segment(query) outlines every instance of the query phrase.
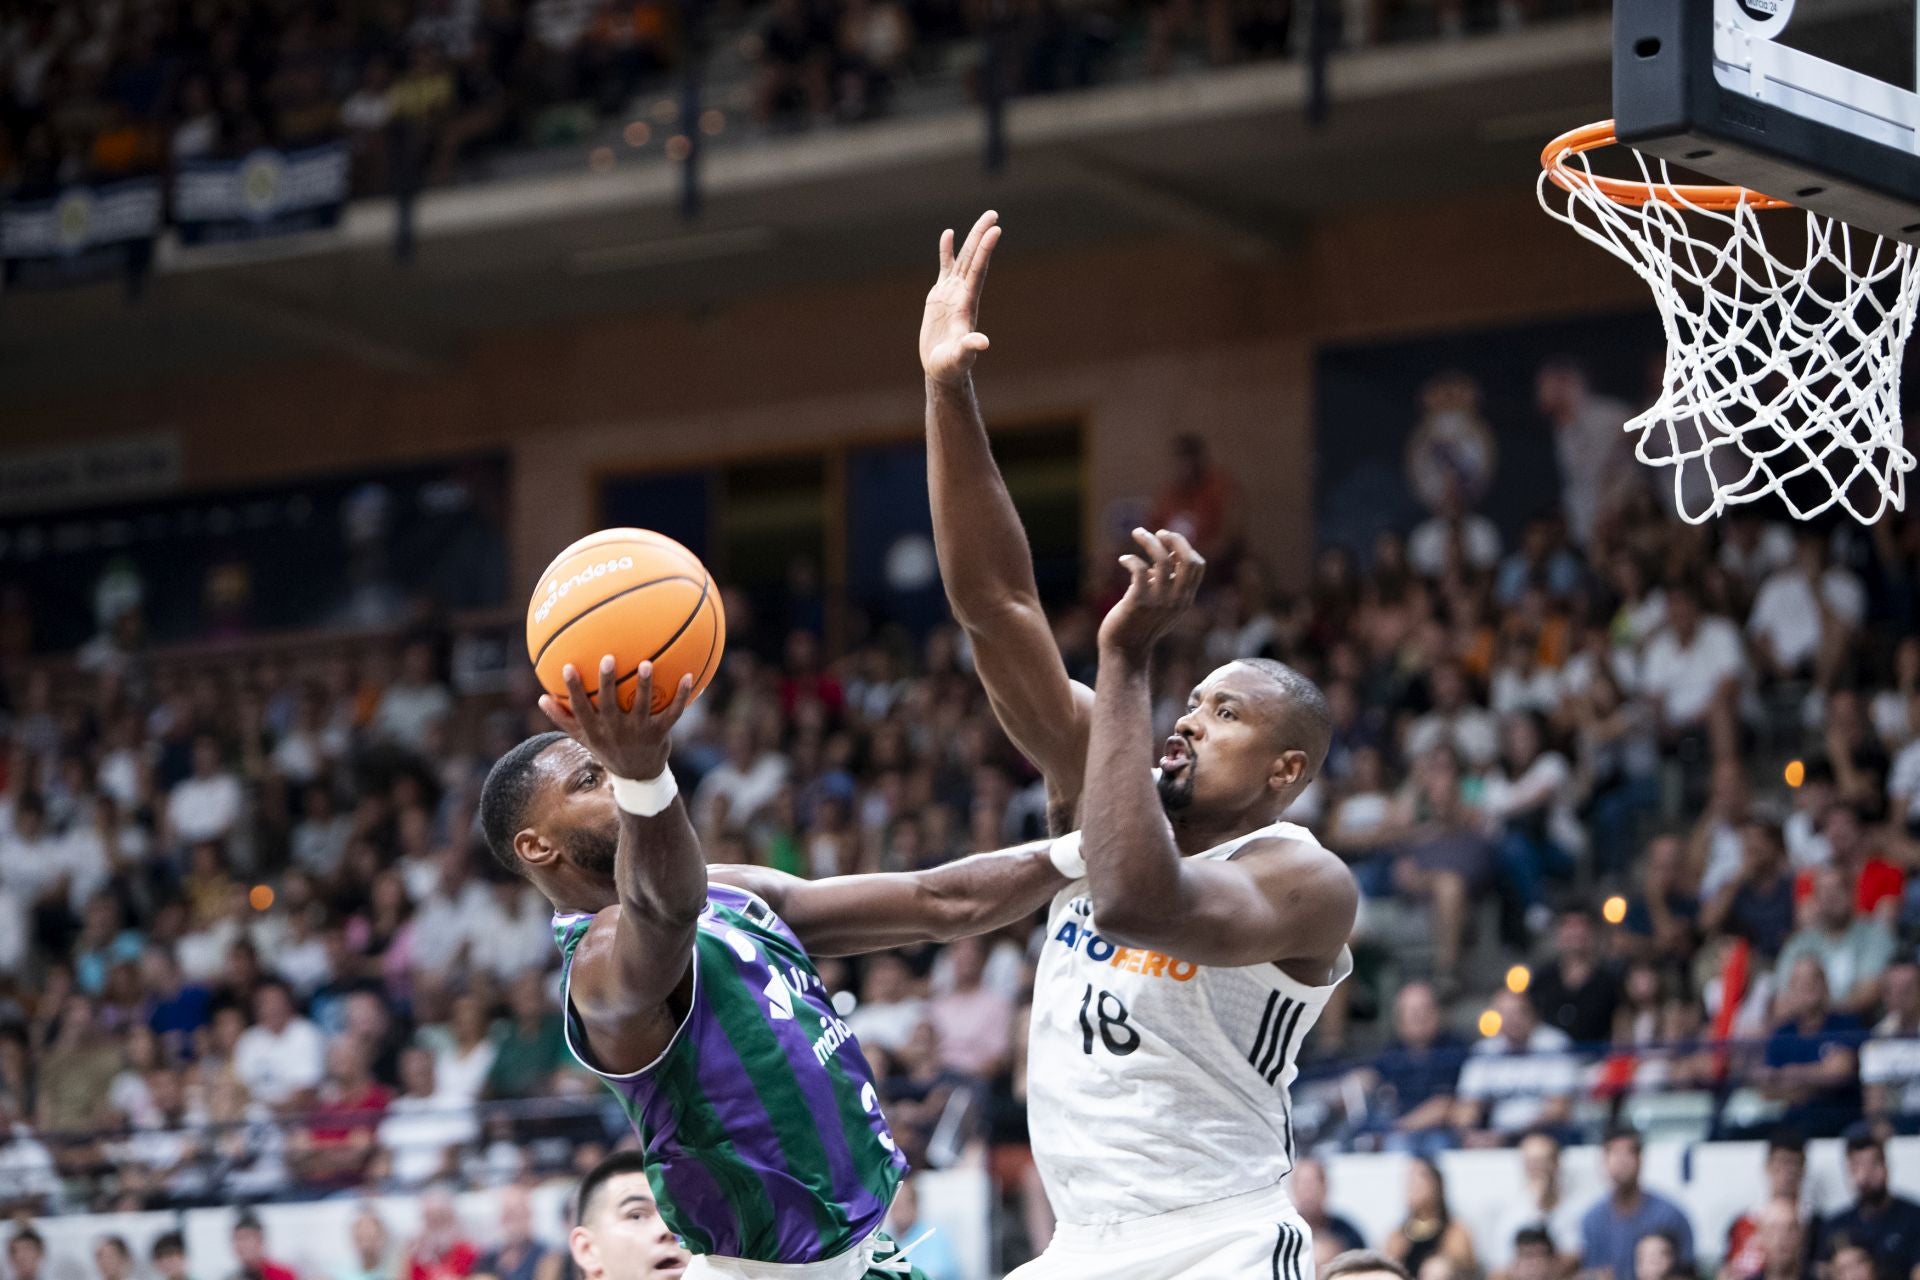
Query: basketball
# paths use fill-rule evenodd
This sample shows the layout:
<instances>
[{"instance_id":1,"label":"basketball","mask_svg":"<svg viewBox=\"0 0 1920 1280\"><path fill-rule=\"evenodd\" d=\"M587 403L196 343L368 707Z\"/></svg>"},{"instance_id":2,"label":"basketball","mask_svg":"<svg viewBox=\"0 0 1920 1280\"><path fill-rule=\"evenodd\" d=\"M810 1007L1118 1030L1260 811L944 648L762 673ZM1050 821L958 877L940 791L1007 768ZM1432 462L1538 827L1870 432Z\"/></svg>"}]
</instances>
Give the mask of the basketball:
<instances>
[{"instance_id":1,"label":"basketball","mask_svg":"<svg viewBox=\"0 0 1920 1280\"><path fill-rule=\"evenodd\" d=\"M562 671L571 663L589 692L597 695L601 657L616 656L621 708L630 710L638 685L638 665L647 660L654 664L652 709L659 712L670 703L683 676L693 675L695 698L705 689L717 669L725 645L725 620L717 586L698 557L676 541L649 530L617 527L586 536L564 549L543 572L527 607L527 649L541 688L564 704L568 698Z\"/></svg>"}]
</instances>

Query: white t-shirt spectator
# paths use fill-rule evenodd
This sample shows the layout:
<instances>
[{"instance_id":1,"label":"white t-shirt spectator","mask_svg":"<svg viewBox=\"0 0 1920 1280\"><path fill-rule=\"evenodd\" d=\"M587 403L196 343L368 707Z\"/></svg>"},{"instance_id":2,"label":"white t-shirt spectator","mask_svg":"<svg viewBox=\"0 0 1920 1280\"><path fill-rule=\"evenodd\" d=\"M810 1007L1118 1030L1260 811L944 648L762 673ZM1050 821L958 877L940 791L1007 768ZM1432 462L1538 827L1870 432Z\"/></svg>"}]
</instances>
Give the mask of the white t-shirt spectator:
<instances>
[{"instance_id":1,"label":"white t-shirt spectator","mask_svg":"<svg viewBox=\"0 0 1920 1280\"><path fill-rule=\"evenodd\" d=\"M409 750L418 751L424 747L429 727L449 714L453 706L452 696L444 685L430 682L421 684L393 684L383 693L375 710L372 726L376 735Z\"/></svg>"},{"instance_id":2,"label":"white t-shirt spectator","mask_svg":"<svg viewBox=\"0 0 1920 1280\"><path fill-rule=\"evenodd\" d=\"M352 815L339 814L325 820L303 819L294 825L290 837L290 856L294 864L317 876L330 878L338 871L353 833Z\"/></svg>"},{"instance_id":3,"label":"white t-shirt spectator","mask_svg":"<svg viewBox=\"0 0 1920 1280\"><path fill-rule=\"evenodd\" d=\"M209 778L190 777L175 785L169 795L167 814L173 830L180 840L187 843L223 838L231 831L240 814L243 796L240 780L231 773L220 772Z\"/></svg>"},{"instance_id":4,"label":"white t-shirt spectator","mask_svg":"<svg viewBox=\"0 0 1920 1280\"><path fill-rule=\"evenodd\" d=\"M1670 627L1662 630L1648 643L1642 666L1642 689L1658 702L1669 726L1692 726L1703 720L1719 687L1727 678L1741 679L1747 670L1739 632L1729 620L1717 617L1701 617L1690 645L1683 645Z\"/></svg>"},{"instance_id":5,"label":"white t-shirt spectator","mask_svg":"<svg viewBox=\"0 0 1920 1280\"><path fill-rule=\"evenodd\" d=\"M1543 803L1546 807L1546 831L1556 843L1575 851L1584 848L1584 831L1575 814L1571 802L1573 770L1565 756L1556 751L1543 751L1517 777L1509 779L1504 768L1487 774L1482 799L1483 809L1492 816L1503 820L1517 813L1531 811Z\"/></svg>"},{"instance_id":6,"label":"white t-shirt spectator","mask_svg":"<svg viewBox=\"0 0 1920 1280\"><path fill-rule=\"evenodd\" d=\"M15 1124L10 1139L0 1146L0 1199L11 1200L39 1199L50 1209L58 1207L62 1189L50 1151L24 1126Z\"/></svg>"},{"instance_id":7,"label":"white t-shirt spectator","mask_svg":"<svg viewBox=\"0 0 1920 1280\"><path fill-rule=\"evenodd\" d=\"M927 1002L919 998L909 998L898 1001L861 1003L846 1020L859 1042L876 1046L890 1053L895 1052L905 1045L919 1025L927 1019Z\"/></svg>"},{"instance_id":8,"label":"white t-shirt spectator","mask_svg":"<svg viewBox=\"0 0 1920 1280\"><path fill-rule=\"evenodd\" d=\"M1459 1097L1491 1103L1486 1123L1488 1130L1504 1133L1520 1133L1536 1123L1551 1100L1575 1094L1580 1084L1580 1068L1570 1038L1556 1027L1540 1026L1533 1031L1524 1054L1514 1054L1504 1036L1476 1042L1459 1077Z\"/></svg>"},{"instance_id":9,"label":"white t-shirt spectator","mask_svg":"<svg viewBox=\"0 0 1920 1280\"><path fill-rule=\"evenodd\" d=\"M417 972L437 972L447 970L459 956L462 945L474 943L492 912L491 895L484 885L470 881L451 897L437 888L421 902L415 916L411 937L411 966Z\"/></svg>"},{"instance_id":10,"label":"white t-shirt spectator","mask_svg":"<svg viewBox=\"0 0 1920 1280\"><path fill-rule=\"evenodd\" d=\"M1512 1264L1514 1239L1520 1230L1537 1226L1547 1231L1557 1253L1563 1256L1578 1256L1582 1250L1582 1221L1590 1202L1573 1199L1567 1195L1563 1176L1559 1201L1551 1211L1546 1211L1525 1191L1513 1199L1492 1239L1476 1249L1480 1262L1490 1269L1504 1269Z\"/></svg>"},{"instance_id":11,"label":"white t-shirt spectator","mask_svg":"<svg viewBox=\"0 0 1920 1280\"><path fill-rule=\"evenodd\" d=\"M280 738L271 755L271 762L275 772L297 785L304 786L318 777L325 766L325 756L319 736L315 733L303 730L295 730Z\"/></svg>"},{"instance_id":12,"label":"white t-shirt spectator","mask_svg":"<svg viewBox=\"0 0 1920 1280\"><path fill-rule=\"evenodd\" d=\"M1439 745L1451 746L1469 768L1476 771L1486 768L1497 757L1499 744L1497 719L1482 708L1468 707L1452 713L1433 711L1417 719L1407 732L1406 754L1409 759L1416 759Z\"/></svg>"},{"instance_id":13,"label":"white t-shirt spectator","mask_svg":"<svg viewBox=\"0 0 1920 1280\"><path fill-rule=\"evenodd\" d=\"M138 750L127 748L115 748L103 755L96 776L98 786L103 793L110 797L125 811L138 805L143 757Z\"/></svg>"},{"instance_id":14,"label":"white t-shirt spectator","mask_svg":"<svg viewBox=\"0 0 1920 1280\"><path fill-rule=\"evenodd\" d=\"M28 924L28 903L20 892L0 882L0 972L20 973L26 959L30 936Z\"/></svg>"},{"instance_id":15,"label":"white t-shirt spectator","mask_svg":"<svg viewBox=\"0 0 1920 1280\"><path fill-rule=\"evenodd\" d=\"M1920 1109L1920 1039L1898 1035L1896 1015L1890 1015L1860 1048L1859 1069L1862 1085L1888 1085L1889 1102L1899 1113L1911 1113Z\"/></svg>"},{"instance_id":16,"label":"white t-shirt spectator","mask_svg":"<svg viewBox=\"0 0 1920 1280\"><path fill-rule=\"evenodd\" d=\"M524 972L544 970L553 952L551 907L537 890L524 884L516 895L514 912L503 909L497 896L491 893L472 937L469 952L469 963L474 969L485 969L505 984Z\"/></svg>"},{"instance_id":17,"label":"white t-shirt spectator","mask_svg":"<svg viewBox=\"0 0 1920 1280\"><path fill-rule=\"evenodd\" d=\"M1887 790L1892 810L1910 822L1920 818L1920 738L1902 748L1895 757L1889 771Z\"/></svg>"},{"instance_id":18,"label":"white t-shirt spectator","mask_svg":"<svg viewBox=\"0 0 1920 1280\"><path fill-rule=\"evenodd\" d=\"M1783 524L1769 523L1760 528L1758 537L1748 546L1744 541L1730 537L1724 540L1718 555L1719 564L1730 573L1750 585L1762 582L1771 573L1790 564L1794 560L1795 546L1792 531Z\"/></svg>"},{"instance_id":19,"label":"white t-shirt spectator","mask_svg":"<svg viewBox=\"0 0 1920 1280\"><path fill-rule=\"evenodd\" d=\"M1821 640L1819 609L1808 577L1795 566L1770 575L1757 593L1748 621L1748 632L1758 640L1765 638L1777 662L1786 669L1796 668L1816 656ZM1865 589L1853 574L1838 566L1827 569L1821 578L1820 595L1835 618L1850 630L1858 627L1866 610Z\"/></svg>"},{"instance_id":20,"label":"white t-shirt spectator","mask_svg":"<svg viewBox=\"0 0 1920 1280\"><path fill-rule=\"evenodd\" d=\"M375 1133L380 1147L391 1154L391 1178L404 1187L419 1188L442 1174L447 1151L476 1141L480 1134L472 1108L455 1105L438 1095L426 1098L403 1096L391 1101Z\"/></svg>"},{"instance_id":21,"label":"white t-shirt spectator","mask_svg":"<svg viewBox=\"0 0 1920 1280\"><path fill-rule=\"evenodd\" d=\"M1878 737L1885 743L1893 747L1901 746L1914 739L1920 728L1914 717L1912 704L1906 695L1895 689L1887 689L1876 692L1871 701L1869 711L1870 720Z\"/></svg>"},{"instance_id":22,"label":"white t-shirt spectator","mask_svg":"<svg viewBox=\"0 0 1920 1280\"><path fill-rule=\"evenodd\" d=\"M463 1052L451 1041L435 1049L435 1099L447 1106L470 1106L480 1098L489 1072L497 1055L498 1044L489 1037Z\"/></svg>"},{"instance_id":23,"label":"white t-shirt spectator","mask_svg":"<svg viewBox=\"0 0 1920 1280\"><path fill-rule=\"evenodd\" d=\"M711 820L711 813L717 798L725 797L729 822L743 826L758 809L773 799L787 778L788 761L776 752L767 751L760 753L744 771L729 761L722 762L703 778L694 796L694 815L697 822L704 825Z\"/></svg>"},{"instance_id":24,"label":"white t-shirt spectator","mask_svg":"<svg viewBox=\"0 0 1920 1280\"><path fill-rule=\"evenodd\" d=\"M30 841L9 829L0 833L0 884L30 903L40 897L66 870L64 839L44 832Z\"/></svg>"},{"instance_id":25,"label":"white t-shirt spectator","mask_svg":"<svg viewBox=\"0 0 1920 1280\"><path fill-rule=\"evenodd\" d=\"M325 1042L321 1033L310 1021L296 1016L277 1034L263 1025L252 1026L240 1036L234 1051L234 1070L254 1099L269 1105L280 1105L302 1090L317 1087L324 1077Z\"/></svg>"},{"instance_id":26,"label":"white t-shirt spectator","mask_svg":"<svg viewBox=\"0 0 1920 1280\"><path fill-rule=\"evenodd\" d=\"M1416 573L1429 578L1439 578L1447 568L1449 543L1455 535L1456 523L1435 515L1417 526L1408 538L1406 555L1409 565ZM1490 570L1498 564L1502 551L1500 535L1492 521L1483 515L1470 512L1460 518L1457 527L1466 567L1483 571Z\"/></svg>"}]
</instances>

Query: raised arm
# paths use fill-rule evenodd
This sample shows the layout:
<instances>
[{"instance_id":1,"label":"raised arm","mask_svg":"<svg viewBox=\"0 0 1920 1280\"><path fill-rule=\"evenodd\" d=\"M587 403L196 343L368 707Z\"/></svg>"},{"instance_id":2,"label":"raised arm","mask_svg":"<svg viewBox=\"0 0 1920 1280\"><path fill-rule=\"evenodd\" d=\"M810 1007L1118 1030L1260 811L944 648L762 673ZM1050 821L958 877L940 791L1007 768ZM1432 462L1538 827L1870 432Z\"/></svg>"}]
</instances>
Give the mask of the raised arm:
<instances>
[{"instance_id":1,"label":"raised arm","mask_svg":"<svg viewBox=\"0 0 1920 1280\"><path fill-rule=\"evenodd\" d=\"M614 872L618 902L599 912L575 954L568 993L584 1027L597 1066L614 1074L639 1070L663 1053L687 1008L695 931L706 902L706 859L682 799L675 795L659 811L643 816L623 804L619 810ZM585 746L609 777L588 779L587 785L614 785L617 804L622 790L613 778L645 784L666 776L671 730L692 698L692 677L684 676L672 702L659 714L652 714L652 665L641 663L633 709L622 711L614 698L595 705L572 666L565 669L570 708L543 694L541 706L560 728ZM602 659L599 689L615 687L615 660L610 656Z\"/></svg>"},{"instance_id":2,"label":"raised arm","mask_svg":"<svg viewBox=\"0 0 1920 1280\"><path fill-rule=\"evenodd\" d=\"M1348 939L1357 908L1357 888L1343 862L1316 844L1280 838L1262 839L1232 861L1202 861L1182 857L1143 753L1153 736L1148 672L1151 649L1192 600L1205 564L1179 534L1135 532L1145 556L1122 557L1132 577L1128 591L1101 626L1099 682L1091 729L1082 844L1099 928L1116 942L1161 950L1200 965L1241 966L1273 962L1302 980L1318 985Z\"/></svg>"},{"instance_id":3,"label":"raised arm","mask_svg":"<svg viewBox=\"0 0 1920 1280\"><path fill-rule=\"evenodd\" d=\"M1049 858L1050 841L1040 841L996 852L978 854L922 872L853 875L810 881L769 869L746 866L716 866L709 871L713 879L747 890L762 898L790 926L810 953L823 956L852 955L929 941L941 942L991 931L1038 911L1068 882Z\"/></svg>"},{"instance_id":4,"label":"raised arm","mask_svg":"<svg viewBox=\"0 0 1920 1280\"><path fill-rule=\"evenodd\" d=\"M934 542L949 607L970 640L976 665L997 721L1046 778L1055 835L1069 828L1081 792L1093 692L1069 678L1040 603L1026 534L991 451L971 380L972 366L989 341L976 327L982 290L992 252L1000 236L996 212L982 214L956 256L952 230L943 233L940 244L940 275L927 298L919 344L926 384L926 432Z\"/></svg>"}]
</instances>

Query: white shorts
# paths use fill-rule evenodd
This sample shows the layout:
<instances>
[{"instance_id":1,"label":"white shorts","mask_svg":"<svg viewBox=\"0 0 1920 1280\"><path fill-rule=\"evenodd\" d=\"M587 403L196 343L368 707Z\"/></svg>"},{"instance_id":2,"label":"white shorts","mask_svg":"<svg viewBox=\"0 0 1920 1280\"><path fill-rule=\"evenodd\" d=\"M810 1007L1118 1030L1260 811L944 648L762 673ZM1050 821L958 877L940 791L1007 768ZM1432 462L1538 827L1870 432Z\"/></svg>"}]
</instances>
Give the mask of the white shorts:
<instances>
[{"instance_id":1,"label":"white shorts","mask_svg":"<svg viewBox=\"0 0 1920 1280\"><path fill-rule=\"evenodd\" d=\"M683 1275L687 1280L863 1280L871 1274L886 1274L889 1270L884 1263L876 1263L876 1255L891 1254L895 1246L878 1232L854 1248L831 1259L805 1264L778 1264L712 1256L696 1256Z\"/></svg>"},{"instance_id":2,"label":"white shorts","mask_svg":"<svg viewBox=\"0 0 1920 1280\"><path fill-rule=\"evenodd\" d=\"M1277 1185L1230 1199L1104 1227L1061 1225L1044 1255L1010 1273L1006 1280L1313 1280L1315 1270L1311 1231Z\"/></svg>"}]
</instances>

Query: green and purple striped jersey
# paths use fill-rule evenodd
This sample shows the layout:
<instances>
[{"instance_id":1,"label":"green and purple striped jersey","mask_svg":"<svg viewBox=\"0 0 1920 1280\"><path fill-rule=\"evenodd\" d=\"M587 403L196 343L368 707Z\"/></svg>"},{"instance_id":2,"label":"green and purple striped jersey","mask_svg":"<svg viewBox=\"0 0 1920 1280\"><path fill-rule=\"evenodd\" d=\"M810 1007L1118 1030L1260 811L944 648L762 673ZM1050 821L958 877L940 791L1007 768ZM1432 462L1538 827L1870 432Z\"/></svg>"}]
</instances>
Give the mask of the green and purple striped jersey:
<instances>
[{"instance_id":1,"label":"green and purple striped jersey","mask_svg":"<svg viewBox=\"0 0 1920 1280\"><path fill-rule=\"evenodd\" d=\"M907 1166L881 1114L871 1070L798 939L761 899L740 889L713 882L695 937L691 1008L668 1047L652 1065L626 1076L600 1071L592 1061L569 994L566 1003L566 1037L574 1057L601 1076L620 1100L648 1155L650 1180L666 1223L692 1252L783 1264L815 1262L845 1253L879 1228ZM555 914L553 925L569 981L575 951L594 918L587 914Z\"/></svg>"}]
</instances>

